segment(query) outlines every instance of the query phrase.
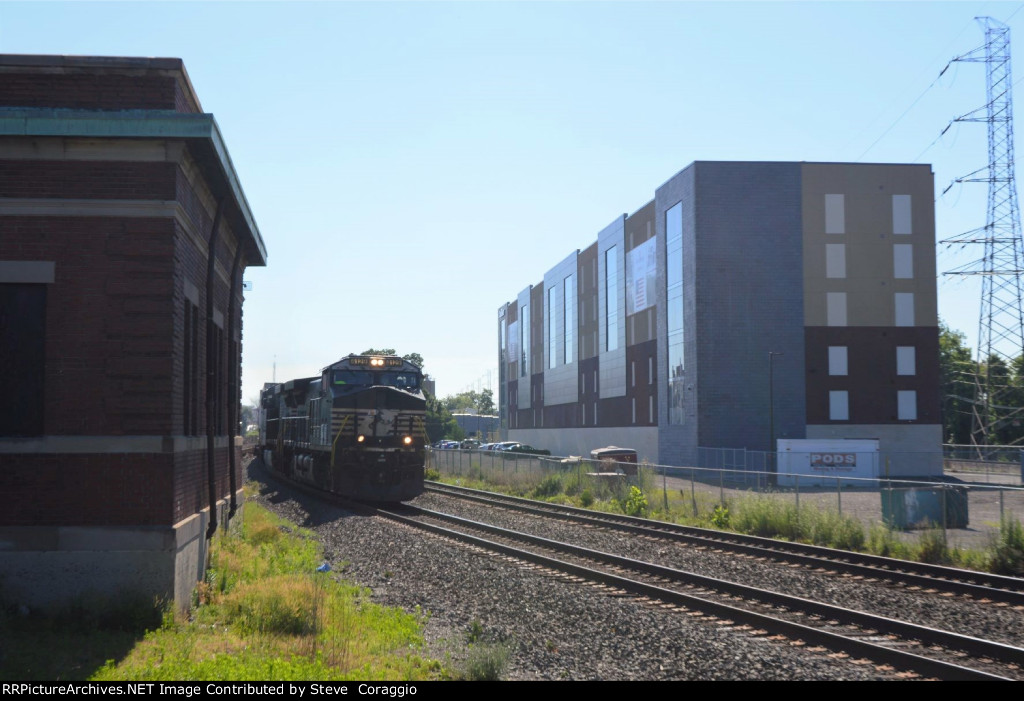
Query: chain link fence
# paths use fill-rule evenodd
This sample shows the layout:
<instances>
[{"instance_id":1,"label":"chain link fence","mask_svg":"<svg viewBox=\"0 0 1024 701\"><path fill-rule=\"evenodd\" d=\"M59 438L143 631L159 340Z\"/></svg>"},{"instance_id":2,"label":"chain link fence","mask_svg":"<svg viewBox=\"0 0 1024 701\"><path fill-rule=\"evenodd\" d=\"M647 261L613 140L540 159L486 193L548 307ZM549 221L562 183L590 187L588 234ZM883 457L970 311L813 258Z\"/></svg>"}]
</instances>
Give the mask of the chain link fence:
<instances>
[{"instance_id":1,"label":"chain link fence","mask_svg":"<svg viewBox=\"0 0 1024 701\"><path fill-rule=\"evenodd\" d=\"M848 527L849 522L859 523L866 534L882 523L895 530L898 536L910 541L922 529L940 529L943 540L951 546L984 549L997 537L1003 519L1024 520L1024 489L1018 484L985 483L954 479L914 480L886 476L885 466L904 461L905 455L879 455L876 477L860 478L842 474L794 474L773 472L772 453L726 449L700 449L698 466L686 467L623 463L574 457L539 456L505 451L428 450L426 467L463 482L479 481L519 494L550 498L562 493L576 502L605 501L622 506L628 500L631 486L640 489L646 500L647 510L677 520L723 526L726 519L749 521L774 511L777 519L797 519L810 513L823 520L821 527Z\"/></svg>"}]
</instances>

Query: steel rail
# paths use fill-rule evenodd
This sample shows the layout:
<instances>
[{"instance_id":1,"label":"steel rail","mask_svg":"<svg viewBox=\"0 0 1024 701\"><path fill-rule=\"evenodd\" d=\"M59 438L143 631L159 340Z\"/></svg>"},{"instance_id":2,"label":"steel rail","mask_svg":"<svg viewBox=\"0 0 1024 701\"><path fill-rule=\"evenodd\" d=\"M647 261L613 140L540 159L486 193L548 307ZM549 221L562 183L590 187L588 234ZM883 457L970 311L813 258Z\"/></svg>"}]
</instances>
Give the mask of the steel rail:
<instances>
[{"instance_id":1,"label":"steel rail","mask_svg":"<svg viewBox=\"0 0 1024 701\"><path fill-rule=\"evenodd\" d=\"M376 514L403 524L495 552L647 597L706 612L717 617L781 632L789 637L938 678L952 680L1009 680L1002 676L939 660L721 603L576 564L422 521L410 516L379 508ZM586 557L680 581L690 580L691 584L752 598L753 588L582 548L414 507L404 507L407 511L423 517L442 518L481 530ZM957 650L971 639L980 643L998 659L1009 657L1019 663L1024 661L1024 650L997 643L993 643L857 612L848 612L874 630L893 629L913 630L915 634L900 633L906 637L951 640L958 640ZM803 610L833 619L847 610L772 592L764 592L781 606Z\"/></svg>"},{"instance_id":2,"label":"steel rail","mask_svg":"<svg viewBox=\"0 0 1024 701\"><path fill-rule=\"evenodd\" d=\"M883 578L917 586L932 588L1015 605L1024 606L1024 579L909 561L742 534L736 534L615 514L607 514L565 505L546 504L523 498L444 484L427 483L426 490L545 516L608 527L658 538L667 538L686 543L725 548L751 555L780 559L815 567L821 567L862 576Z\"/></svg>"}]
</instances>

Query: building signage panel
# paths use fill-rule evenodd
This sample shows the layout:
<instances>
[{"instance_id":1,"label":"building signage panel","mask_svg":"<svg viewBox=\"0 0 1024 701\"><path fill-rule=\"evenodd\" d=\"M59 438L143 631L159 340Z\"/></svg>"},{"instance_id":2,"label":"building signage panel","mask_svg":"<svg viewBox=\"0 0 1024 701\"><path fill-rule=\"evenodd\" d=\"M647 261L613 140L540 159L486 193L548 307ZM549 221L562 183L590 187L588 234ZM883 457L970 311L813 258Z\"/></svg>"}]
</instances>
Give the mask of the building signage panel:
<instances>
[{"instance_id":1,"label":"building signage panel","mask_svg":"<svg viewBox=\"0 0 1024 701\"><path fill-rule=\"evenodd\" d=\"M626 312L630 315L641 311L655 304L656 298L656 238L653 237L629 251L626 257Z\"/></svg>"},{"instance_id":2,"label":"building signage panel","mask_svg":"<svg viewBox=\"0 0 1024 701\"><path fill-rule=\"evenodd\" d=\"M879 441L872 439L837 439L833 440L811 439L779 439L778 444L778 484L789 486L796 484L810 486L815 485L835 487L837 477L870 480L879 477ZM869 485L865 482L855 482L851 480L851 484Z\"/></svg>"}]
</instances>

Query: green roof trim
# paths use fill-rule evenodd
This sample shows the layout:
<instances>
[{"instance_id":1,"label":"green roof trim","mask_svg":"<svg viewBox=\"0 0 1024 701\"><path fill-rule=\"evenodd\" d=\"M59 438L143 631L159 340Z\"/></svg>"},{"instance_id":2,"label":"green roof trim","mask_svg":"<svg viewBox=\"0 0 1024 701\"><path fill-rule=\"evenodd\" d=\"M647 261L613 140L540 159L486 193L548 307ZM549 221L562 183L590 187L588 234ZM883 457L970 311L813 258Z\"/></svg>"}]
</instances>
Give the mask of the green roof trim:
<instances>
[{"instance_id":1,"label":"green roof trim","mask_svg":"<svg viewBox=\"0 0 1024 701\"><path fill-rule=\"evenodd\" d=\"M249 265L266 265L267 255L265 246L241 186L219 128L212 114L205 113L193 114L164 110L133 110L111 111L46 108L9 108L0 108L0 136L107 138L154 138L199 139L207 142L215 155L223 178L233 196L251 236L260 257L260 261L249 261Z\"/></svg>"}]
</instances>

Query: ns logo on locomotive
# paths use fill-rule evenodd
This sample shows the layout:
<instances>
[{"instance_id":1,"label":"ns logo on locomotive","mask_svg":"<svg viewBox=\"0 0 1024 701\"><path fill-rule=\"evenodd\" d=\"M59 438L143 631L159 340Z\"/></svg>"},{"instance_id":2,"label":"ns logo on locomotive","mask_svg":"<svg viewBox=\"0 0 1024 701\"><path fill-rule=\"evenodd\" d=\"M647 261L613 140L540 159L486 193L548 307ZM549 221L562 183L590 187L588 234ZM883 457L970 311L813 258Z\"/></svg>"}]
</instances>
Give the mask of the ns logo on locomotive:
<instances>
[{"instance_id":1,"label":"ns logo on locomotive","mask_svg":"<svg viewBox=\"0 0 1024 701\"><path fill-rule=\"evenodd\" d=\"M348 356L323 369L320 376L266 385L261 393L260 444L264 465L288 478L353 499L394 502L410 499L423 492L426 436L425 425L426 402L422 389L422 374L417 366L397 356Z\"/></svg>"}]
</instances>

